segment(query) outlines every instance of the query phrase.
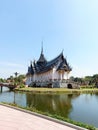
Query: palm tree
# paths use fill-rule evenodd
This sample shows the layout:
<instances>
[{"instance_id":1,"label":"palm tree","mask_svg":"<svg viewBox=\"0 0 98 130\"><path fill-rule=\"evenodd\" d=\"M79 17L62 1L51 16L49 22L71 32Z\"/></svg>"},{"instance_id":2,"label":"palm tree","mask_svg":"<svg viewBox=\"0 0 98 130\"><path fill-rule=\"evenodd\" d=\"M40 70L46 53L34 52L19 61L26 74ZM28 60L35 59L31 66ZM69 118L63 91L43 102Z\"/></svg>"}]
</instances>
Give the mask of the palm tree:
<instances>
[{"instance_id":1,"label":"palm tree","mask_svg":"<svg viewBox=\"0 0 98 130\"><path fill-rule=\"evenodd\" d=\"M17 77L19 73L17 72L13 73L15 74L15 77Z\"/></svg>"}]
</instances>

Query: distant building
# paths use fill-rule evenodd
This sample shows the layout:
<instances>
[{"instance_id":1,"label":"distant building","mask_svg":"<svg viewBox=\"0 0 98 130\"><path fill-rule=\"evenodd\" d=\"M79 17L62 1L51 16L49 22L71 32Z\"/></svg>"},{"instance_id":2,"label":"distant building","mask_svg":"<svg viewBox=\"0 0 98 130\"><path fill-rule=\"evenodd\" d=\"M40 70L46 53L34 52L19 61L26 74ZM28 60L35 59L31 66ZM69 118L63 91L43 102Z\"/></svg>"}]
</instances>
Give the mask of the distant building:
<instances>
[{"instance_id":1,"label":"distant building","mask_svg":"<svg viewBox=\"0 0 98 130\"><path fill-rule=\"evenodd\" d=\"M31 61L29 68L28 66L27 78L26 83L28 86L41 87L66 87L66 82L68 78L68 75L70 72L72 70L67 61L66 58L64 58L63 52L57 56L57 57L50 61L47 61L44 56L43 51L43 46L41 52L41 53L39 58L37 62L34 61L33 64Z\"/></svg>"}]
</instances>

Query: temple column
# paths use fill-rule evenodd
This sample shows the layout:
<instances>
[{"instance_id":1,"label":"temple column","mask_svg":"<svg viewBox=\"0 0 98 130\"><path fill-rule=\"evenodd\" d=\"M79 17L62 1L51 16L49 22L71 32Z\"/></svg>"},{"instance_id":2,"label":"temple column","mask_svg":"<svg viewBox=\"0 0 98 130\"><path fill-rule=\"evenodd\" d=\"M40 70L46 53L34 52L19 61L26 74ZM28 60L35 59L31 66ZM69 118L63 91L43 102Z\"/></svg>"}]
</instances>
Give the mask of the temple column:
<instances>
[{"instance_id":1,"label":"temple column","mask_svg":"<svg viewBox=\"0 0 98 130\"><path fill-rule=\"evenodd\" d=\"M35 75L34 73L33 80L35 83Z\"/></svg>"},{"instance_id":2,"label":"temple column","mask_svg":"<svg viewBox=\"0 0 98 130\"><path fill-rule=\"evenodd\" d=\"M32 78L30 74L30 83L32 80Z\"/></svg>"},{"instance_id":3,"label":"temple column","mask_svg":"<svg viewBox=\"0 0 98 130\"><path fill-rule=\"evenodd\" d=\"M29 84L31 81L31 77L29 77Z\"/></svg>"},{"instance_id":4,"label":"temple column","mask_svg":"<svg viewBox=\"0 0 98 130\"><path fill-rule=\"evenodd\" d=\"M62 82L62 73L60 73L60 79Z\"/></svg>"},{"instance_id":5,"label":"temple column","mask_svg":"<svg viewBox=\"0 0 98 130\"><path fill-rule=\"evenodd\" d=\"M62 79L64 79L64 72L62 75Z\"/></svg>"},{"instance_id":6,"label":"temple column","mask_svg":"<svg viewBox=\"0 0 98 130\"><path fill-rule=\"evenodd\" d=\"M54 69L52 69L52 88L53 88L54 76Z\"/></svg>"},{"instance_id":7,"label":"temple column","mask_svg":"<svg viewBox=\"0 0 98 130\"><path fill-rule=\"evenodd\" d=\"M62 71L59 71L59 78L61 82L63 78L63 74Z\"/></svg>"},{"instance_id":8,"label":"temple column","mask_svg":"<svg viewBox=\"0 0 98 130\"><path fill-rule=\"evenodd\" d=\"M54 81L54 73L52 68L52 81Z\"/></svg>"},{"instance_id":9,"label":"temple column","mask_svg":"<svg viewBox=\"0 0 98 130\"><path fill-rule=\"evenodd\" d=\"M65 74L63 70L62 75L62 79L65 79Z\"/></svg>"},{"instance_id":10,"label":"temple column","mask_svg":"<svg viewBox=\"0 0 98 130\"><path fill-rule=\"evenodd\" d=\"M52 70L52 76L53 82L55 78L56 80L56 72L55 74L56 70L54 67Z\"/></svg>"},{"instance_id":11,"label":"temple column","mask_svg":"<svg viewBox=\"0 0 98 130\"><path fill-rule=\"evenodd\" d=\"M69 77L68 76L69 72L67 72L67 81Z\"/></svg>"}]
</instances>

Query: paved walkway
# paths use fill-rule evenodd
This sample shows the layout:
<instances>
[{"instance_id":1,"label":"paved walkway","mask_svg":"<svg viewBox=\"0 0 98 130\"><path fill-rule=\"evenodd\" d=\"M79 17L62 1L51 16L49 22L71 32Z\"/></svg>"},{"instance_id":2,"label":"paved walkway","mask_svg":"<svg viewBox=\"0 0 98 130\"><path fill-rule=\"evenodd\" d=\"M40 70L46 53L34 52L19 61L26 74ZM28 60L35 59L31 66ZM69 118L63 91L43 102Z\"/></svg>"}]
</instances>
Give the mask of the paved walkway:
<instances>
[{"instance_id":1,"label":"paved walkway","mask_svg":"<svg viewBox=\"0 0 98 130\"><path fill-rule=\"evenodd\" d=\"M64 125L60 124L57 123L43 118L36 116L35 116L31 114L20 111L15 109L0 105L0 130L76 130L74 129Z\"/></svg>"}]
</instances>

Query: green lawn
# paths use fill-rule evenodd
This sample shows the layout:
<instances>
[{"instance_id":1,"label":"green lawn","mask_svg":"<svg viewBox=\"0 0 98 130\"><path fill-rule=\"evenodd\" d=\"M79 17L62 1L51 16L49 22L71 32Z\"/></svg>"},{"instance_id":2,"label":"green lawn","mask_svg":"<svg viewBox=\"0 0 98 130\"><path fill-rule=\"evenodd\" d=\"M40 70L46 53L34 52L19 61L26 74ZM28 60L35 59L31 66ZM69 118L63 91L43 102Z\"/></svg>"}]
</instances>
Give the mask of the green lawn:
<instances>
[{"instance_id":1,"label":"green lawn","mask_svg":"<svg viewBox=\"0 0 98 130\"><path fill-rule=\"evenodd\" d=\"M14 89L17 91L21 91L32 92L45 93L79 93L77 92L83 93L94 92L98 92L98 89L96 88L85 88L75 89L61 88L34 88L30 87L26 87L24 88L18 88Z\"/></svg>"}]
</instances>

